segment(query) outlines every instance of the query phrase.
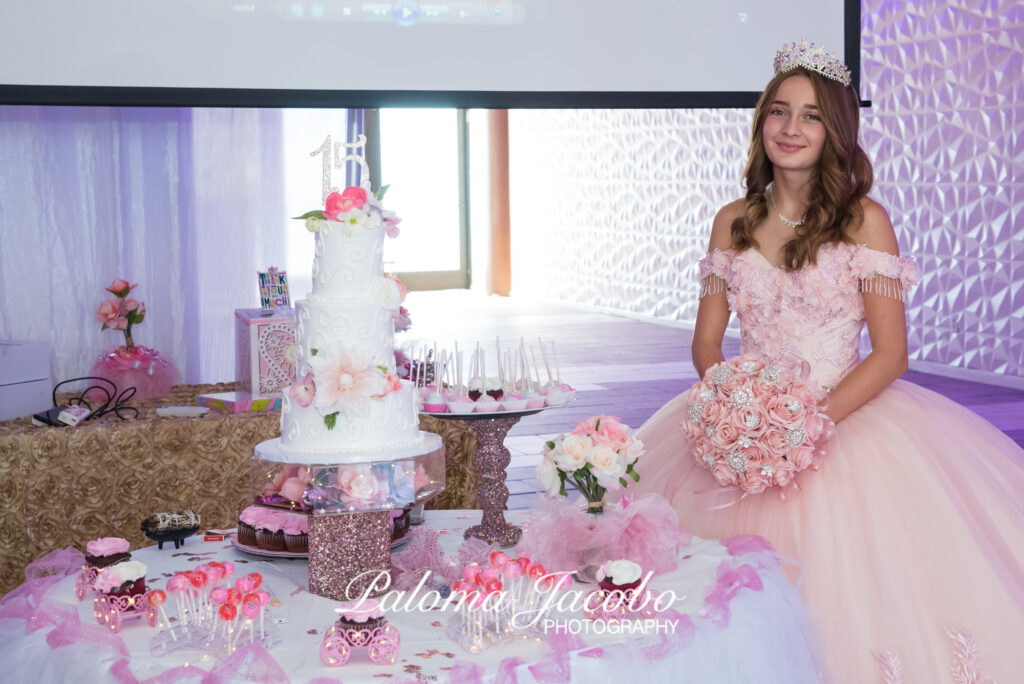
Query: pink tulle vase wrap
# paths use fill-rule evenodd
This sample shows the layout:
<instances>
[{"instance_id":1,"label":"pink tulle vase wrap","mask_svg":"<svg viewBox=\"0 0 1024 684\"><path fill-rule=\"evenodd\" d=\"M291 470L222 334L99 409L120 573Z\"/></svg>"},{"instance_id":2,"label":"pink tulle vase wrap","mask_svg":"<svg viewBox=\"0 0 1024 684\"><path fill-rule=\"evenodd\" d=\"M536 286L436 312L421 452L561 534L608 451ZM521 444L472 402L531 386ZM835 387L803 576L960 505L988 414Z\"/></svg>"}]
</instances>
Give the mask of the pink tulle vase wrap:
<instances>
[{"instance_id":1,"label":"pink tulle vase wrap","mask_svg":"<svg viewBox=\"0 0 1024 684\"><path fill-rule=\"evenodd\" d=\"M136 344L132 336L132 327L143 322L146 312L146 305L130 294L138 285L116 277L105 290L113 296L101 302L94 315L102 325L101 330L113 329L121 332L124 337L125 345L110 348L98 358L91 371L91 375L104 378L115 384L118 395L131 387L135 388L134 398L141 399L167 396L176 379L177 372L171 360L160 355L158 351ZM104 392L97 389L90 392L91 397L100 398Z\"/></svg>"}]
</instances>

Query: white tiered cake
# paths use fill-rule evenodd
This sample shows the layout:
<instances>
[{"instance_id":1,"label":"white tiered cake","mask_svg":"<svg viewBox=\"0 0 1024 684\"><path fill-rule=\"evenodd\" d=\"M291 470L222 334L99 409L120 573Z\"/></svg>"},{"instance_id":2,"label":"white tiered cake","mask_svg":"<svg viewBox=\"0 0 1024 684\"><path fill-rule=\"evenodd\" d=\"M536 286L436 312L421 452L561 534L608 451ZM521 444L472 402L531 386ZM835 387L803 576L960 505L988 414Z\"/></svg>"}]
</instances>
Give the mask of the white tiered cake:
<instances>
[{"instance_id":1,"label":"white tiered cake","mask_svg":"<svg viewBox=\"0 0 1024 684\"><path fill-rule=\"evenodd\" d=\"M350 188L330 195L322 220L311 211L306 226L316 234L312 293L296 304L297 384L282 391L281 437L257 445L257 458L284 463L344 464L389 461L425 454L441 448L440 436L418 430L414 385L395 376L393 315L399 308L401 295L396 280L383 275L383 241L386 234L398 221L379 206L379 201L359 188Z\"/></svg>"}]
</instances>

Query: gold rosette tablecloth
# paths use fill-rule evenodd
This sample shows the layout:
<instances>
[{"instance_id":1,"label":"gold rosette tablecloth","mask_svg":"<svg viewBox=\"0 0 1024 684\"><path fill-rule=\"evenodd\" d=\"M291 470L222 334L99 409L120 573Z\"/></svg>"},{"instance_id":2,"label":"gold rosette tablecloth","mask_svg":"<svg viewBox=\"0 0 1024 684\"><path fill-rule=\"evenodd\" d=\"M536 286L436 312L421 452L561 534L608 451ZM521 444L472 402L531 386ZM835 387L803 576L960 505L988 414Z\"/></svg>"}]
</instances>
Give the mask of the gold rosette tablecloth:
<instances>
[{"instance_id":1,"label":"gold rosette tablecloth","mask_svg":"<svg viewBox=\"0 0 1024 684\"><path fill-rule=\"evenodd\" d=\"M204 528L234 528L240 511L250 503L249 464L256 443L279 436L280 411L229 414L213 411L200 418L163 418L156 416L155 407L197 405L198 394L235 390L232 384L174 386L169 397L130 403L140 411L138 419L121 420L111 414L74 428L35 427L29 417L0 423L0 561L0 595L24 582L23 569L28 563L51 550L72 546L84 551L87 540L113 535L128 539L133 549L151 544L140 529L140 522L151 513L190 509L200 514ZM478 477L472 463L477 439L463 423L423 417L420 428L442 435L446 453L446 491L428 503L428 508L475 508ZM202 542L192 537L185 546L197 551Z\"/></svg>"}]
</instances>

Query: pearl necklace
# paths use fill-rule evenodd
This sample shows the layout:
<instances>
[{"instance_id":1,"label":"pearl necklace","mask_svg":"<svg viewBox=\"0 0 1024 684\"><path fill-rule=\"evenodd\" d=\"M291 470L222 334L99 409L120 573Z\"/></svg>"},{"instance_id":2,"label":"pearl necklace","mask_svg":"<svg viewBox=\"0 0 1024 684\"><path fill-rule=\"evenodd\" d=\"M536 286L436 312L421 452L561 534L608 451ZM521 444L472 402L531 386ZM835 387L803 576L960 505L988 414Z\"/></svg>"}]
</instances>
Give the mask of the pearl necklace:
<instances>
[{"instance_id":1,"label":"pearl necklace","mask_svg":"<svg viewBox=\"0 0 1024 684\"><path fill-rule=\"evenodd\" d=\"M774 209L779 219L786 225L791 228L796 228L802 225L804 222L805 217L801 217L801 219L796 221L790 219L781 213L776 204L774 197L774 185L768 187L769 198Z\"/></svg>"}]
</instances>

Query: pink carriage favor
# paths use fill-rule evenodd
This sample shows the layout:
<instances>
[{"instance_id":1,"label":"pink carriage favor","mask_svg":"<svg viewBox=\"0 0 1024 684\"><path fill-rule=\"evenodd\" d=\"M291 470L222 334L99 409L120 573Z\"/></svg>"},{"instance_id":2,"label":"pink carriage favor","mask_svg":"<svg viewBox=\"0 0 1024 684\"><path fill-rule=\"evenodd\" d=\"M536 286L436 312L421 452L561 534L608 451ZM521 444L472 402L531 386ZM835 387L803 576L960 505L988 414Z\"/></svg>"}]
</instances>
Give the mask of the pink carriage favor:
<instances>
[{"instance_id":1,"label":"pink carriage favor","mask_svg":"<svg viewBox=\"0 0 1024 684\"><path fill-rule=\"evenodd\" d=\"M370 661L376 664L385 665L393 664L397 658L400 636L398 629L388 623L378 601L371 599L363 599L356 602L341 604L337 610L340 614L339 620L325 633L320 650L321 661L328 666L341 666L348 662L353 648L367 648Z\"/></svg>"}]
</instances>

